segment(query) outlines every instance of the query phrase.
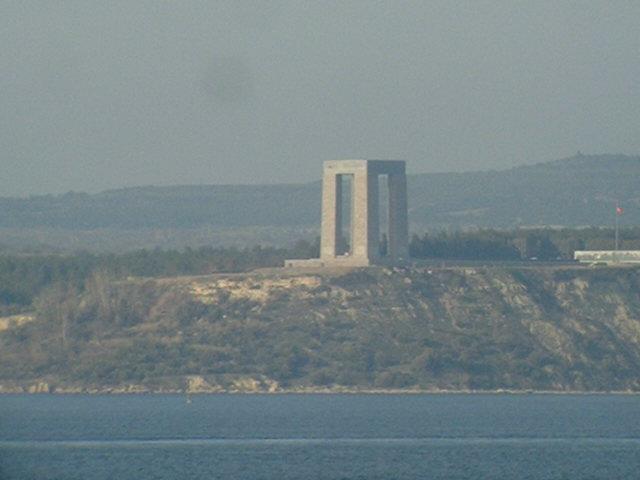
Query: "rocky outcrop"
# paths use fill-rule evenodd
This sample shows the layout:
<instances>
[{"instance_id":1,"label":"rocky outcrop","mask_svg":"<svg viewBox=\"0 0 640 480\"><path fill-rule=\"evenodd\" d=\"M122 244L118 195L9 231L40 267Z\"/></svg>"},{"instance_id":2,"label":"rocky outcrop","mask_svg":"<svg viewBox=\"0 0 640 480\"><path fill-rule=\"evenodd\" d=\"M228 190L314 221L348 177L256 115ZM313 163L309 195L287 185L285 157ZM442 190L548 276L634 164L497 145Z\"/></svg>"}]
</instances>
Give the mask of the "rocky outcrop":
<instances>
[{"instance_id":1,"label":"rocky outcrop","mask_svg":"<svg viewBox=\"0 0 640 480\"><path fill-rule=\"evenodd\" d=\"M67 300L64 318L37 312L33 320L0 332L0 387L1 391L58 392L95 391L117 393L158 391L195 393L311 391L430 391L451 390L640 391L640 271L633 268L540 267L536 268L477 267L440 269L415 267L404 269L381 268L290 272L276 269L248 274L116 282L80 293L74 302Z\"/></svg>"}]
</instances>

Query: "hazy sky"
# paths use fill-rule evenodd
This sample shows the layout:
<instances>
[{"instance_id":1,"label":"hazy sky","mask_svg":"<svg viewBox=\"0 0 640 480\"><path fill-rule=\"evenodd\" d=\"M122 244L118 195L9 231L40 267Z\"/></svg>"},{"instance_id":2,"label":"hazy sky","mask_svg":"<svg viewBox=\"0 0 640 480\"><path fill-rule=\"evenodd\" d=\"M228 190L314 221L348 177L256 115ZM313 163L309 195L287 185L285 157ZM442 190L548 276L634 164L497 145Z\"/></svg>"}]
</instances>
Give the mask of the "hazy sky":
<instances>
[{"instance_id":1,"label":"hazy sky","mask_svg":"<svg viewBox=\"0 0 640 480\"><path fill-rule=\"evenodd\" d=\"M570 156L576 152L640 154L640 1L419 1L261 2L221 1L0 1L0 196L101 189L138 185L302 182L319 179L323 159L344 158L406 158L411 172L500 168Z\"/></svg>"}]
</instances>

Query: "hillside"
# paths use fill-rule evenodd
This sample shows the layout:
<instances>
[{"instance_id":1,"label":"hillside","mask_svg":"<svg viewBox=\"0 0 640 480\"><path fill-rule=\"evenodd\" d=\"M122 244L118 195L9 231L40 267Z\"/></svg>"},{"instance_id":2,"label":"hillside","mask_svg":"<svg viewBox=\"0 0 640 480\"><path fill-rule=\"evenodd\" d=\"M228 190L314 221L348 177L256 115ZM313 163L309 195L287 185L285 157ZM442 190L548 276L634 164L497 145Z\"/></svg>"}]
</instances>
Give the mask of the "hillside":
<instances>
[{"instance_id":1,"label":"hillside","mask_svg":"<svg viewBox=\"0 0 640 480\"><path fill-rule=\"evenodd\" d=\"M420 225L448 226L509 227L537 225L566 226L612 226L613 214L616 199L626 208L622 222L626 225L640 224L640 195L635 185L640 173L640 158L617 155L584 156L579 155L567 159L499 171L463 173L459 174L419 175L410 179L411 218L413 222Z\"/></svg>"},{"instance_id":2,"label":"hillside","mask_svg":"<svg viewBox=\"0 0 640 480\"><path fill-rule=\"evenodd\" d=\"M405 389L438 390L475 390L640 391L640 270L545 267L431 269L416 267L409 269L380 268L292 273L278 269L245 274L112 281L98 274L90 278L82 291L52 289L35 300L35 311L0 320L0 390L5 391L301 391L326 390L336 391Z\"/></svg>"},{"instance_id":3,"label":"hillside","mask_svg":"<svg viewBox=\"0 0 640 480\"><path fill-rule=\"evenodd\" d=\"M299 185L138 187L92 194L75 193L17 198L0 198L0 245L73 245L79 248L131 248L154 246L180 247L184 245L281 243L292 236L312 238L319 227L320 209L320 182ZM618 155L578 156L567 159L499 171L413 175L409 177L410 221L415 232L453 227L511 227L537 225L593 226L611 226L614 201L619 199L626 208L622 221L624 225L640 224L640 198L636 180L640 175L640 158Z\"/></svg>"}]
</instances>

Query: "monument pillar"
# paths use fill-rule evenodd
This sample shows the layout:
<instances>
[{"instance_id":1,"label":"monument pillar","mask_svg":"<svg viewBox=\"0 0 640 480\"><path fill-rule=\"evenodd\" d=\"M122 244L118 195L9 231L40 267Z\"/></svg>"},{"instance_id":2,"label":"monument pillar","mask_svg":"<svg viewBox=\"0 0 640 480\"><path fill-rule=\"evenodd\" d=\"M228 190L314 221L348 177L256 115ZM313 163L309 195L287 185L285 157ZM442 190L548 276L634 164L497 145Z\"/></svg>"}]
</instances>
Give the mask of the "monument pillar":
<instances>
[{"instance_id":1,"label":"monument pillar","mask_svg":"<svg viewBox=\"0 0 640 480\"><path fill-rule=\"evenodd\" d=\"M388 223L389 227L388 244L388 255L391 260L396 262L405 261L409 259L408 232L408 215L406 175L404 174L392 174L388 175L389 206L388 215Z\"/></svg>"},{"instance_id":2,"label":"monument pillar","mask_svg":"<svg viewBox=\"0 0 640 480\"><path fill-rule=\"evenodd\" d=\"M354 170L352 193L353 205L351 218L352 226L352 233L351 240L352 244L350 261L368 264L372 257L372 253L376 250L378 227L378 185L377 176L372 175L366 167Z\"/></svg>"},{"instance_id":3,"label":"monument pillar","mask_svg":"<svg viewBox=\"0 0 640 480\"><path fill-rule=\"evenodd\" d=\"M331 258L337 256L339 243L341 234L340 228L342 223L341 219L342 199L341 177L326 169L323 173L322 188L322 205L321 228L321 248L320 254L321 258Z\"/></svg>"}]
</instances>

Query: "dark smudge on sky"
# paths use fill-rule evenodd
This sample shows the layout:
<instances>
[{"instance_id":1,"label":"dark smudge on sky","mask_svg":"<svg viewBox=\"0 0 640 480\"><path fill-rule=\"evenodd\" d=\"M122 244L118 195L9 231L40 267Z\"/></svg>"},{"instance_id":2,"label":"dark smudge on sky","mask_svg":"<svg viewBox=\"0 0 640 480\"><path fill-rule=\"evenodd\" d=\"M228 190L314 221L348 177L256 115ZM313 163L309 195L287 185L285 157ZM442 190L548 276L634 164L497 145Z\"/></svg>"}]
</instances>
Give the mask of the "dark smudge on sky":
<instances>
[{"instance_id":1,"label":"dark smudge on sky","mask_svg":"<svg viewBox=\"0 0 640 480\"><path fill-rule=\"evenodd\" d=\"M573 155L576 151L638 154L640 150L638 77L640 2L449 2L429 1L241 2L74 1L47 3L27 1L3 2L0 20L0 196L78 190L90 191L140 184L247 183L311 181L319 178L321 160L333 158L402 158L413 172L501 168Z\"/></svg>"}]
</instances>

